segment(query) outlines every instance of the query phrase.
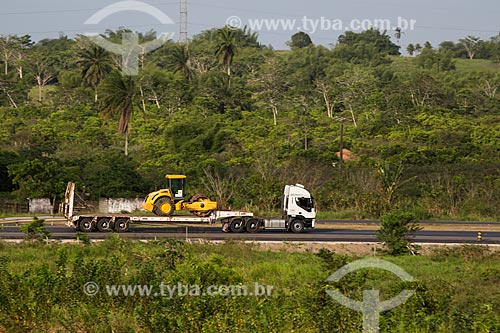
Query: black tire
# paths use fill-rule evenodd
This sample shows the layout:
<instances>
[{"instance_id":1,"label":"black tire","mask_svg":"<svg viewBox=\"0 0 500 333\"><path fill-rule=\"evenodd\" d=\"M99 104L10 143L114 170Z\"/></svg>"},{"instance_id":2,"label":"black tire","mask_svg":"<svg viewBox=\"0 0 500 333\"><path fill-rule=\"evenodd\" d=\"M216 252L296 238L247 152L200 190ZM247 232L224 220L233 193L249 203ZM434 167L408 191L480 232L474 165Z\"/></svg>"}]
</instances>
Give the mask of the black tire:
<instances>
[{"instance_id":1,"label":"black tire","mask_svg":"<svg viewBox=\"0 0 500 333\"><path fill-rule=\"evenodd\" d=\"M255 218L252 218L248 220L246 224L246 231L250 233L255 233L259 231L260 231L261 225L260 221L259 220Z\"/></svg>"},{"instance_id":2,"label":"black tire","mask_svg":"<svg viewBox=\"0 0 500 333\"><path fill-rule=\"evenodd\" d=\"M154 205L154 209L153 210L154 214L158 215L159 216L171 216L175 208L174 204L170 198L168 197L162 197L158 199L157 199Z\"/></svg>"},{"instance_id":3,"label":"black tire","mask_svg":"<svg viewBox=\"0 0 500 333\"><path fill-rule=\"evenodd\" d=\"M94 223L92 218L88 217L90 218L83 218L79 221L78 225L80 230L83 232L92 232L95 226L95 223Z\"/></svg>"},{"instance_id":4,"label":"black tire","mask_svg":"<svg viewBox=\"0 0 500 333\"><path fill-rule=\"evenodd\" d=\"M244 223L242 219L240 218L234 218L230 221L229 226L229 230L234 233L239 233L244 231Z\"/></svg>"},{"instance_id":5,"label":"black tire","mask_svg":"<svg viewBox=\"0 0 500 333\"><path fill-rule=\"evenodd\" d=\"M112 230L111 219L107 217L102 217L97 220L96 226L99 232L108 232Z\"/></svg>"},{"instance_id":6,"label":"black tire","mask_svg":"<svg viewBox=\"0 0 500 333\"><path fill-rule=\"evenodd\" d=\"M128 218L117 218L115 221L114 226L115 227L113 227L116 232L124 232L128 231L130 223L130 219Z\"/></svg>"},{"instance_id":7,"label":"black tire","mask_svg":"<svg viewBox=\"0 0 500 333\"><path fill-rule=\"evenodd\" d=\"M294 233L300 233L304 232L305 228L305 225L303 220L299 219L293 219L290 226L290 230Z\"/></svg>"}]
</instances>

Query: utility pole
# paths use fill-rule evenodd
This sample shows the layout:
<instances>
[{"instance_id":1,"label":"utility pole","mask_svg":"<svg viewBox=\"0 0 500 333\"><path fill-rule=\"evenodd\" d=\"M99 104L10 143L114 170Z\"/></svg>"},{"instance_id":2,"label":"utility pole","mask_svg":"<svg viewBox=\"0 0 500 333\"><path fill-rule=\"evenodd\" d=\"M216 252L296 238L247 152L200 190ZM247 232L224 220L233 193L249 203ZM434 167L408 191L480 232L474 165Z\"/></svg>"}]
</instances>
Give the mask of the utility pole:
<instances>
[{"instance_id":1,"label":"utility pole","mask_svg":"<svg viewBox=\"0 0 500 333\"><path fill-rule=\"evenodd\" d=\"M180 31L179 42L182 43L187 43L188 37L188 0L180 0Z\"/></svg>"}]
</instances>

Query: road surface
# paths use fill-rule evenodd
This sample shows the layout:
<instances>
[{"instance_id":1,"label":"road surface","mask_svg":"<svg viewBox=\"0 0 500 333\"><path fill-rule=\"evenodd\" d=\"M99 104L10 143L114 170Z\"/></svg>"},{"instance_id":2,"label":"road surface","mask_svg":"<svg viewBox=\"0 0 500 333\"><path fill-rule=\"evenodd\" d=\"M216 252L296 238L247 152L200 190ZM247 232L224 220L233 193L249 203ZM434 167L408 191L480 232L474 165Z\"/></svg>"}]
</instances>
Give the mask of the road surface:
<instances>
[{"instance_id":1,"label":"road surface","mask_svg":"<svg viewBox=\"0 0 500 333\"><path fill-rule=\"evenodd\" d=\"M132 225L128 232L120 234L121 237L144 240L166 238L216 240L224 240L231 239L255 241L320 242L376 242L376 230L337 229L333 226L326 228L317 228L301 234L290 233L285 231L265 230L255 234L243 233L223 233L219 226L184 225L180 226L162 226ZM478 241L477 232L473 231L441 230L437 231L423 230L418 232L415 239L415 243L451 243L474 244L500 244L500 227L498 231L486 231L482 233L482 241ZM49 225L45 228L52 234L52 239L65 240L76 239L76 230L62 225ZM0 239L23 239L25 235L20 231L18 226L6 225L0 232ZM113 233L105 233L93 232L87 234L90 239L97 240L110 237Z\"/></svg>"}]
</instances>

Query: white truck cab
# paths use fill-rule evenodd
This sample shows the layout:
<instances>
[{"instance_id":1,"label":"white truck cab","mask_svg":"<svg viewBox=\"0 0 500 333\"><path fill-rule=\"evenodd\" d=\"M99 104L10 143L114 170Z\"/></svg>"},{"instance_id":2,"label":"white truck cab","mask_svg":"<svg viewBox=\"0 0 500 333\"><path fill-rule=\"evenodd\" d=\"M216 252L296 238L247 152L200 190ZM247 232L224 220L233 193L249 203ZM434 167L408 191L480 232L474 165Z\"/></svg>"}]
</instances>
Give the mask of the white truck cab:
<instances>
[{"instance_id":1,"label":"white truck cab","mask_svg":"<svg viewBox=\"0 0 500 333\"><path fill-rule=\"evenodd\" d=\"M301 232L306 228L315 228L315 222L316 212L314 206L314 200L310 192L304 188L304 186L300 184L294 185L285 185L282 201L282 214L285 221L285 228L294 232Z\"/></svg>"}]
</instances>

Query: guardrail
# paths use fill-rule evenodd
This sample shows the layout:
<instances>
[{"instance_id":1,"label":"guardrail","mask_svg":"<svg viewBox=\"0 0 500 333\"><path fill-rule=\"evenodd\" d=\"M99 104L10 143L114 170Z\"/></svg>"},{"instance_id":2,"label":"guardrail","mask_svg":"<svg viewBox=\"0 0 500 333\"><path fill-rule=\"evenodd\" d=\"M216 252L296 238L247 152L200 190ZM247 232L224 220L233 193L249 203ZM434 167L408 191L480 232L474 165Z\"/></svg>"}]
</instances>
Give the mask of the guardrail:
<instances>
[{"instance_id":1,"label":"guardrail","mask_svg":"<svg viewBox=\"0 0 500 333\"><path fill-rule=\"evenodd\" d=\"M0 225L7 226L11 225L15 225L16 226L20 224L24 224L33 222L33 217L31 216L26 216L24 217L14 217L0 218ZM43 219L47 225L54 225L54 223L65 222L66 222L66 219L62 216L36 216L40 219Z\"/></svg>"}]
</instances>

